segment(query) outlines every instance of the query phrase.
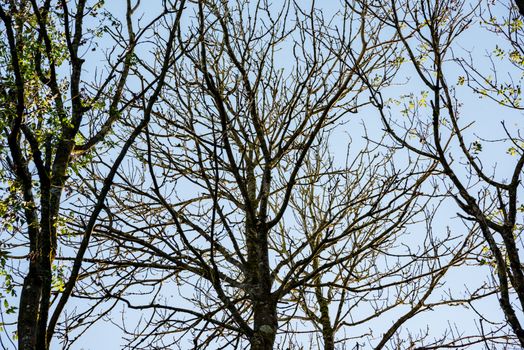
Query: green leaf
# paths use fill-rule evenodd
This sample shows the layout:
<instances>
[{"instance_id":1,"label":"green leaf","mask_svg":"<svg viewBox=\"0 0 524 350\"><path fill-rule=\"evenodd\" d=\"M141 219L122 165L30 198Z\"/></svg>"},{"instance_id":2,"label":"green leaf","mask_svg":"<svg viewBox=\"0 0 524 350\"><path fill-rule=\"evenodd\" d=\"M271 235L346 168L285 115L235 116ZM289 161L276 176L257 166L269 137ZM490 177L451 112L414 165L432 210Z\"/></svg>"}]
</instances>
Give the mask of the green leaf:
<instances>
[{"instance_id":1,"label":"green leaf","mask_svg":"<svg viewBox=\"0 0 524 350\"><path fill-rule=\"evenodd\" d=\"M472 143L472 149L474 154L479 154L482 150L482 144L480 143L481 142L477 140Z\"/></svg>"}]
</instances>

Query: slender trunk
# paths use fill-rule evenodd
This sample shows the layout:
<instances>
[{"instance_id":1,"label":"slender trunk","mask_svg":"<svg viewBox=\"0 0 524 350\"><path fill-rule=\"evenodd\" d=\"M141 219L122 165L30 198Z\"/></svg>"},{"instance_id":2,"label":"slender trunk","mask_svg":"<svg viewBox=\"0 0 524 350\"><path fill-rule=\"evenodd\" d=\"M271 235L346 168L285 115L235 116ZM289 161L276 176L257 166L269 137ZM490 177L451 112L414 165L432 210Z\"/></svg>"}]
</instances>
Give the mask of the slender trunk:
<instances>
[{"instance_id":1,"label":"slender trunk","mask_svg":"<svg viewBox=\"0 0 524 350\"><path fill-rule=\"evenodd\" d=\"M37 337L37 350L48 350L47 335L47 327L51 297L52 275L51 267L52 263L49 252L48 250L42 257L41 268L42 290L40 302Z\"/></svg>"},{"instance_id":2,"label":"slender trunk","mask_svg":"<svg viewBox=\"0 0 524 350\"><path fill-rule=\"evenodd\" d=\"M41 299L42 289L43 283L36 256L30 262L29 272L24 279L23 287L21 292L19 308L17 331L19 336L18 339L18 350L36 350L37 334L39 315L39 303Z\"/></svg>"},{"instance_id":3,"label":"slender trunk","mask_svg":"<svg viewBox=\"0 0 524 350\"><path fill-rule=\"evenodd\" d=\"M334 350L335 346L334 331L333 326L332 328L329 312L329 302L324 296L322 292L321 283L321 278L317 277L314 281L315 287L315 293L317 301L319 306L320 314L320 321L322 328L322 333L324 345L324 350ZM313 268L315 269L319 268L319 262L317 257L313 261Z\"/></svg>"},{"instance_id":4,"label":"slender trunk","mask_svg":"<svg viewBox=\"0 0 524 350\"><path fill-rule=\"evenodd\" d=\"M509 275L510 281L515 290L520 303L521 308L524 309L524 276L517 246L515 240L513 231L514 223L510 223L509 226L510 227L506 226L504 231L500 233L504 241L504 245L506 249L507 260L508 260L511 270L511 274Z\"/></svg>"}]
</instances>

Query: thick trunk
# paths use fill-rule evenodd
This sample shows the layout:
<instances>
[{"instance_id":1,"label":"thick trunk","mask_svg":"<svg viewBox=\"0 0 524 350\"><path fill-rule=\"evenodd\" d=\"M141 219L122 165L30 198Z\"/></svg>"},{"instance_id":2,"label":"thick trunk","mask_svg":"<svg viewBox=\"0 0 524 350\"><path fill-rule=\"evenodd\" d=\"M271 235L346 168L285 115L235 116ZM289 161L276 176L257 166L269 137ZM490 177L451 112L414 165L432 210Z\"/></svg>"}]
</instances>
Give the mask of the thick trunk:
<instances>
[{"instance_id":1,"label":"thick trunk","mask_svg":"<svg viewBox=\"0 0 524 350\"><path fill-rule=\"evenodd\" d=\"M58 217L59 202L55 200L54 205L50 204L50 193L48 184L43 182L41 192L42 198L40 228L37 233L37 238L31 246L31 259L29 272L24 281L24 286L21 293L19 318L18 322L19 350L30 350L34 349L43 350L48 350L47 333L47 327L50 304L52 281L52 265L54 258L54 248L56 245L56 217ZM58 196L62 188L58 188Z\"/></svg>"},{"instance_id":2,"label":"thick trunk","mask_svg":"<svg viewBox=\"0 0 524 350\"><path fill-rule=\"evenodd\" d=\"M42 280L42 276L35 261L31 261L29 271L25 278L20 298L18 321L17 330L19 336L18 339L18 350L35 350L37 342L37 333L39 318L39 305L41 298L43 281Z\"/></svg>"},{"instance_id":3,"label":"thick trunk","mask_svg":"<svg viewBox=\"0 0 524 350\"><path fill-rule=\"evenodd\" d=\"M254 334L251 340L251 350L266 350L273 349L273 345L275 341L276 333L278 325L276 313L276 306L273 301L263 301L254 302Z\"/></svg>"},{"instance_id":4,"label":"thick trunk","mask_svg":"<svg viewBox=\"0 0 524 350\"><path fill-rule=\"evenodd\" d=\"M266 224L267 216L267 200L269 193L271 174L267 172L264 177L262 195L258 201L257 196L257 184L253 169L251 154L247 157L248 169L247 184L246 188L252 208L260 204L260 210L258 213L246 211L246 223L248 275L249 287L248 294L250 295L253 309L253 333L250 339L251 350L266 350L273 349L274 344L278 327L277 310L277 304L271 291L272 287L271 268L269 262L269 245L268 241L269 231Z\"/></svg>"},{"instance_id":5,"label":"thick trunk","mask_svg":"<svg viewBox=\"0 0 524 350\"><path fill-rule=\"evenodd\" d=\"M324 328L323 332L324 348L326 350L334 350L335 348L335 346L333 332L326 332Z\"/></svg>"},{"instance_id":6,"label":"thick trunk","mask_svg":"<svg viewBox=\"0 0 524 350\"><path fill-rule=\"evenodd\" d=\"M37 256L34 252L33 259L30 263L30 268L28 273L24 280L23 288L21 292L17 330L19 335L18 342L18 350L44 350L48 349L46 332L50 302L52 281L51 262L47 253L42 256Z\"/></svg>"},{"instance_id":7,"label":"thick trunk","mask_svg":"<svg viewBox=\"0 0 524 350\"><path fill-rule=\"evenodd\" d=\"M251 350L267 350L272 349L275 339L278 326L276 307L276 303L271 292L272 285L268 255L268 247L267 232L264 228L258 227L252 229L249 236L252 238L248 244L248 260L250 268L250 294L252 298L254 318L254 332L251 341Z\"/></svg>"}]
</instances>

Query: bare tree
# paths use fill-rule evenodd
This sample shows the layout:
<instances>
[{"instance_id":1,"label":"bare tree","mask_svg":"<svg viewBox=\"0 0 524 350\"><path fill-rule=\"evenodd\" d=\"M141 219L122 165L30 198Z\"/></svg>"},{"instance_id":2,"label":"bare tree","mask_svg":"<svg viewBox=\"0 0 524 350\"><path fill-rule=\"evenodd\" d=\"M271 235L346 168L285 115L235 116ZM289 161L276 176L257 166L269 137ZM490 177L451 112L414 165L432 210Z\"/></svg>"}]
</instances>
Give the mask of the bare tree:
<instances>
[{"instance_id":1,"label":"bare tree","mask_svg":"<svg viewBox=\"0 0 524 350\"><path fill-rule=\"evenodd\" d=\"M462 86L513 111L520 111L520 85L516 80L503 81L495 68L491 78L470 57L457 55L462 33L474 26L499 36L507 46L495 47L494 56L508 59L510 69L523 70L522 22L510 4L507 19L497 20L497 5L482 7L456 0L395 1L385 4L362 0L345 1L335 9L306 6L289 0L273 6L266 1L164 1L154 5L126 0L126 11L111 13L101 1L5 1L0 9L0 62L1 103L0 180L2 184L0 273L4 278L2 324L9 326L13 300L20 291L17 325L19 349L48 349L53 337L59 337L65 350L101 319L121 328L128 348L184 348L189 341L196 350L211 347L242 349L357 348L463 348L473 345L524 345L520 316L524 303L524 283L519 253L521 208L517 198L524 159L524 139L503 125L504 137L488 144L504 144L510 156L518 156L506 181L494 167L488 171L482 154L486 139L469 140L457 88ZM442 337L413 324L414 317L443 306L475 307L475 303L497 293L508 324L495 324L481 312L478 334L468 335L450 328ZM497 283L484 283L459 293L448 289L448 272L468 266L493 270ZM461 235L434 227L441 209L452 197L458 205L467 230ZM414 73L420 84L399 87L398 80ZM115 319L119 306L127 310L122 321ZM79 307L67 308L72 297L81 302ZM91 69L90 62L100 60L104 66ZM420 96L413 94L414 85L424 89ZM371 119L378 111L382 124ZM396 97L403 87L411 91ZM358 126L355 115L365 120Z\"/></svg>"},{"instance_id":2,"label":"bare tree","mask_svg":"<svg viewBox=\"0 0 524 350\"><path fill-rule=\"evenodd\" d=\"M412 226L430 219L432 212L427 203L434 193L425 184L434 170L434 164L414 158L402 162L394 149L381 154L371 142L355 141L347 152L329 153L336 134L351 119L347 117L369 105L364 92L369 89L361 73L382 75L374 81L374 88L387 83L399 66L390 63L396 59L396 34L389 38L380 21L369 22L365 7L345 6L337 14L341 28L336 27L313 5L309 10L285 1L279 11L262 1L253 4L244 1L228 4L202 0L193 6L195 17L186 35L180 33L179 46L189 47L170 71L156 114L141 142L134 144L135 159L113 189L107 208L107 220L94 229L98 247L90 261L94 266L78 296L101 301L109 297L122 302L130 309L137 309L142 317L135 328L125 323L121 326L133 348L170 347L190 340L195 348L206 348L216 341L219 347L263 349L300 346L299 334L322 334L318 342L328 350L348 342L344 331L384 315L398 307L402 314L379 336L369 336L369 342L378 349L395 342L402 325L417 314L444 304L465 302L485 296L480 290L463 299L450 297L435 302L428 299L441 285L448 269L460 264L477 245L473 232L463 241L422 236L418 247L401 245ZM308 322L307 330L301 329L302 322Z\"/></svg>"},{"instance_id":3,"label":"bare tree","mask_svg":"<svg viewBox=\"0 0 524 350\"><path fill-rule=\"evenodd\" d=\"M497 284L497 293L504 316L521 346L524 346L524 336L520 316L524 305L523 274L519 247L522 243L520 237L518 193L521 189L521 178L524 160L519 133L508 130L503 118L501 125L502 136L496 140L473 138L472 124L488 123L481 114L473 121L465 120L461 113L469 101L458 97L460 86L468 84L480 97L493 99L503 107L498 106L499 111L520 109L520 85L513 80L508 83L502 81L504 67L493 65L492 75L486 74L484 68L474 63L473 54L459 53L460 37L465 31L475 29L484 35L490 35L481 26L499 35L502 39L495 48L493 56L505 56L503 49L510 42L509 60L521 73L522 67L520 44L522 37L522 26L517 18L513 19L514 10L509 6L509 16L503 24L492 15L493 7L486 2L489 12L482 12L479 2L470 3L462 1L423 1L419 3L396 1L386 8L370 6L370 10L397 32L405 48L405 57L398 62L411 66L416 77L427 91L420 98L412 94L400 116L391 113L391 105L384 98L384 92L374 89L368 75L368 85L373 93L373 102L381 114L386 129L397 144L419 155L438 162L438 168L444 180L445 190L457 203L465 223L478 226L486 246L478 258L481 264L492 266ZM501 173L493 160L483 156L483 143L493 149L506 146L510 155L516 155L517 159ZM463 69L464 75L457 76L455 72L457 66ZM500 4L497 11L505 8ZM491 130L490 138L496 133Z\"/></svg>"},{"instance_id":4,"label":"bare tree","mask_svg":"<svg viewBox=\"0 0 524 350\"><path fill-rule=\"evenodd\" d=\"M431 226L436 210L427 206L434 193L422 193L422 186L414 188L412 195L404 205L395 206L393 198L407 189L393 187L416 175L411 172L394 171L392 165L393 154L389 157L385 155L376 163L369 158L370 148L365 148L361 151L364 157L356 160L342 172L341 178L328 167L320 174L327 179L312 182L298 190L292 204L293 212L300 216L299 225L312 249L320 251L305 270L304 275L311 274L329 262L332 257L342 258L342 262L315 276L312 280L296 286L284 300L294 306L293 317L286 315L282 319L293 318L310 321L314 327L307 327L302 331L320 334L318 348L331 349L348 347L351 342L379 349L390 346L394 348L401 327L408 321L424 311L433 310L440 305L459 304L484 297L484 292L480 290L461 298L451 295L443 296L439 289L444 283L444 278L449 269L464 263L470 252L476 245L473 233L463 240L452 237L450 232L444 236L434 233ZM360 333L358 326L365 324L370 325L384 323L383 330L370 333ZM327 236L339 236L334 244L318 249ZM410 340L410 347L424 340L428 333ZM288 321L289 328L284 333L293 334L299 326ZM292 252L284 252L285 259L295 262L300 259L291 256ZM424 226L425 236L416 235L421 229L416 226ZM309 168L313 176L318 170L318 164L313 169ZM330 223L328 228L318 227L326 222ZM374 205L382 209L369 210ZM323 155L324 161L329 153L325 151ZM319 158L315 164L323 163ZM384 169L390 170L384 174Z\"/></svg>"}]
</instances>

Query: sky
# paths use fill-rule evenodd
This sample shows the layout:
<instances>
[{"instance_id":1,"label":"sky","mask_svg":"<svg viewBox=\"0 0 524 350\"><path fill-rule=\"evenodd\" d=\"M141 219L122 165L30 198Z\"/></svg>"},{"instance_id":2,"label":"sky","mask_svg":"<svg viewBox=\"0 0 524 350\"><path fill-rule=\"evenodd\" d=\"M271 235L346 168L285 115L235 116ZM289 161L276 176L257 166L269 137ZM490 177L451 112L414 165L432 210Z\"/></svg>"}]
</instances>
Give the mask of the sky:
<instances>
[{"instance_id":1,"label":"sky","mask_svg":"<svg viewBox=\"0 0 524 350\"><path fill-rule=\"evenodd\" d=\"M465 86L457 86L456 92L462 105L461 114L464 125L474 122L467 141L472 142L476 140L497 139L504 136L501 122L505 121L510 131L517 131L521 124L522 112L503 108L493 102L474 94ZM352 141L352 149L358 151L360 145L364 145L362 124L366 126L367 131L372 138L381 134L382 126L375 109L368 105L355 114L350 116L350 120L334 131L329 143L335 158L344 159L349 137ZM455 322L465 333L476 333L478 324L475 312L470 308L462 307L450 308L446 307L419 315L406 324L405 328L418 327L424 329L427 325L435 337L441 335L441 331L449 327L448 321ZM461 36L454 47L453 54L459 57L469 57L469 52L477 65L487 72L491 62L487 57L500 42L495 35L473 28ZM121 331L108 320L102 320L90 329L73 345L72 349L118 349L122 346ZM447 287L459 293L473 286L491 279L487 266L483 269L469 267L457 268L446 277ZM516 158L506 152L508 146L483 141L484 146L480 155L485 163L486 168L497 165L497 176L504 177ZM411 67L407 64L400 69L395 84L384 91L387 97L396 98L410 92L418 93L427 89L422 84ZM446 200L433 224L433 231L443 234L448 227L454 234L463 234L466 230L457 216L458 208L452 200ZM86 76L93 74L103 61L103 47L113 45L105 36L99 40L97 50L86 53L86 62L84 66ZM153 0L142 3L137 11L143 13L140 22L145 23L159 12L161 1ZM496 301L493 297L476 304L480 310L497 320L503 319ZM503 79L521 79L520 73L503 60L493 62L499 72L505 72ZM406 243L413 244L424 237L426 228L422 225L412 225ZM121 0L106 1L106 8L117 17L121 17L125 9L125 2ZM339 6L338 1L317 1L316 6L326 13L326 17L338 10ZM283 68L292 64L291 46L283 44L280 52ZM457 79L464 73L455 65L450 62L448 74L450 82ZM373 324L375 332L385 327L397 317L393 314ZM110 315L118 323L123 306L119 305ZM84 304L84 300L72 300L66 309L71 310ZM138 321L138 314L127 312L122 315ZM145 56L150 56L147 45L140 48ZM60 349L58 342L54 340L52 349ZM181 287L182 292L191 293L190 288ZM392 113L399 115L399 108L393 107ZM406 161L399 156L399 164ZM185 191L191 192L192 188L186 188ZM361 331L370 326L364 325ZM305 1L300 5L307 6ZM178 303L175 297L172 302ZM98 21L94 18L89 20Z\"/></svg>"}]
</instances>

